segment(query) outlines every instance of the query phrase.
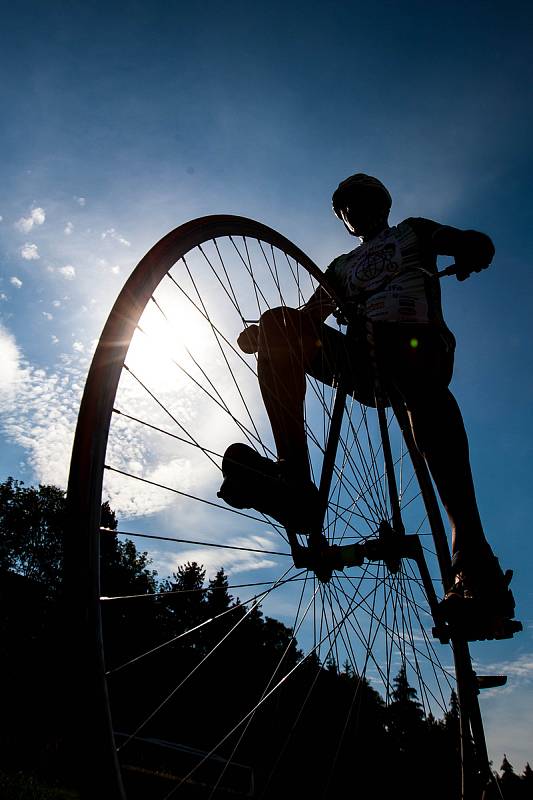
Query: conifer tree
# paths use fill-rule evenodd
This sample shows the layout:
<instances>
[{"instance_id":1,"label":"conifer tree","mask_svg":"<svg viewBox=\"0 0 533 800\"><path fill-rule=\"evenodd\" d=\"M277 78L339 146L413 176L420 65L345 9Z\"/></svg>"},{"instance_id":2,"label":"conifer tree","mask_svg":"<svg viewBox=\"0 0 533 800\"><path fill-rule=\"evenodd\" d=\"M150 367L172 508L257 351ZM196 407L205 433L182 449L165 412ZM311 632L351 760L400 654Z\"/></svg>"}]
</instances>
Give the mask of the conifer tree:
<instances>
[{"instance_id":1,"label":"conifer tree","mask_svg":"<svg viewBox=\"0 0 533 800\"><path fill-rule=\"evenodd\" d=\"M533 771L531 768L529 763L526 763L524 770L521 777L522 785L522 795L525 800L533 800Z\"/></svg>"},{"instance_id":2,"label":"conifer tree","mask_svg":"<svg viewBox=\"0 0 533 800\"><path fill-rule=\"evenodd\" d=\"M418 698L416 689L410 685L407 676L406 664L404 662L393 682L392 701L388 707L386 717L388 730L392 738L393 747L401 757L414 758L420 752L423 735L424 714ZM404 769L408 767L404 765Z\"/></svg>"},{"instance_id":3,"label":"conifer tree","mask_svg":"<svg viewBox=\"0 0 533 800\"><path fill-rule=\"evenodd\" d=\"M517 776L512 765L507 758L506 754L504 754L504 758L500 768L501 773L500 784L505 800L519 800L522 796L522 782L519 776Z\"/></svg>"},{"instance_id":4,"label":"conifer tree","mask_svg":"<svg viewBox=\"0 0 533 800\"><path fill-rule=\"evenodd\" d=\"M198 625L206 619L207 603L204 588L206 570L195 561L179 566L170 583L172 590L176 593L176 597L172 599L172 606L174 610L176 620L182 630L188 630Z\"/></svg>"},{"instance_id":5,"label":"conifer tree","mask_svg":"<svg viewBox=\"0 0 533 800\"><path fill-rule=\"evenodd\" d=\"M354 671L350 662L346 659L343 664L342 670L342 674L348 678L353 678L354 676Z\"/></svg>"},{"instance_id":6,"label":"conifer tree","mask_svg":"<svg viewBox=\"0 0 533 800\"><path fill-rule=\"evenodd\" d=\"M446 727L455 737L458 733L460 717L459 702L455 690L451 691L449 707L444 716L444 722Z\"/></svg>"},{"instance_id":7,"label":"conifer tree","mask_svg":"<svg viewBox=\"0 0 533 800\"><path fill-rule=\"evenodd\" d=\"M514 769L512 765L508 760L506 754L504 754L503 761L501 765L500 770L504 775L514 775Z\"/></svg>"},{"instance_id":8,"label":"conifer tree","mask_svg":"<svg viewBox=\"0 0 533 800\"><path fill-rule=\"evenodd\" d=\"M215 617L229 608L233 599L229 593L228 586L228 580L223 567L217 571L214 578L210 578L206 595L207 610L210 617Z\"/></svg>"}]
</instances>

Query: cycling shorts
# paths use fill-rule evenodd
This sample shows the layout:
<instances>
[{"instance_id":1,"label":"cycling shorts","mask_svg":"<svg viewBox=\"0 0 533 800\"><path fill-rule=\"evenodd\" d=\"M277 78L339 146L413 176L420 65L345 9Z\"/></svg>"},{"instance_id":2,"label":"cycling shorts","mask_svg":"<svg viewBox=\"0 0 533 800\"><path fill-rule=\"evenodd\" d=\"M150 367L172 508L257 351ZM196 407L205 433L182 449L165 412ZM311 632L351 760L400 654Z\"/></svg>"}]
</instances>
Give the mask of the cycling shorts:
<instances>
[{"instance_id":1,"label":"cycling shorts","mask_svg":"<svg viewBox=\"0 0 533 800\"><path fill-rule=\"evenodd\" d=\"M455 340L451 332L437 325L414 323L376 322L373 326L374 347L380 378L385 387L392 384L408 404L411 398L416 400L446 390L452 378L455 346ZM317 330L316 350L306 364L307 374L329 385L337 385L341 376L345 387L357 400L367 405L374 406L374 367L369 345L365 335L346 334L323 323Z\"/></svg>"}]
</instances>

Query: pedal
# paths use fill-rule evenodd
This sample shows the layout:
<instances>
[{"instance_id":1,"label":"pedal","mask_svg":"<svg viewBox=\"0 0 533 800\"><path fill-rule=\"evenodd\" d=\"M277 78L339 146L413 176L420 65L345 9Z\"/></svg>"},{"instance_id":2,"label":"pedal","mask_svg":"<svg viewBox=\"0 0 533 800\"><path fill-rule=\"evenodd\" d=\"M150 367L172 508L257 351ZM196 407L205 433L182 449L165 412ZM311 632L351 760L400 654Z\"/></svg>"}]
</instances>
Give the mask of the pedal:
<instances>
[{"instance_id":1,"label":"pedal","mask_svg":"<svg viewBox=\"0 0 533 800\"><path fill-rule=\"evenodd\" d=\"M493 675L489 676L485 675L477 675L476 673L475 677L478 689L486 689L495 688L503 686L507 683L507 675Z\"/></svg>"},{"instance_id":2,"label":"pedal","mask_svg":"<svg viewBox=\"0 0 533 800\"><path fill-rule=\"evenodd\" d=\"M441 624L438 626L434 626L432 629L432 636L437 639L438 639L441 644L445 645L449 644L452 634L450 628L445 624Z\"/></svg>"},{"instance_id":3,"label":"pedal","mask_svg":"<svg viewBox=\"0 0 533 800\"><path fill-rule=\"evenodd\" d=\"M468 641L486 641L510 639L517 633L521 632L523 627L520 621L503 618L494 617L483 620L465 620L461 622L449 623L450 637L457 636Z\"/></svg>"},{"instance_id":4,"label":"pedal","mask_svg":"<svg viewBox=\"0 0 533 800\"><path fill-rule=\"evenodd\" d=\"M522 622L505 615L492 613L479 601L452 594L440 603L440 609L449 629L450 637L456 636L471 641L500 640L513 638L515 634L523 630ZM507 590L510 596L509 603L509 610L514 612L514 601L511 592ZM506 580L510 581L512 574L510 570L506 573Z\"/></svg>"},{"instance_id":5,"label":"pedal","mask_svg":"<svg viewBox=\"0 0 533 800\"><path fill-rule=\"evenodd\" d=\"M522 623L514 619L506 619L504 620L497 620L491 624L490 622L485 625L479 625L471 627L462 627L453 631L469 642L479 642L500 641L504 639L512 639L515 634L523 630Z\"/></svg>"},{"instance_id":6,"label":"pedal","mask_svg":"<svg viewBox=\"0 0 533 800\"><path fill-rule=\"evenodd\" d=\"M507 619L502 619L499 628L495 632L494 638L498 640L501 639L508 639L513 638L514 634L523 631L523 626L521 622L517 620Z\"/></svg>"}]
</instances>

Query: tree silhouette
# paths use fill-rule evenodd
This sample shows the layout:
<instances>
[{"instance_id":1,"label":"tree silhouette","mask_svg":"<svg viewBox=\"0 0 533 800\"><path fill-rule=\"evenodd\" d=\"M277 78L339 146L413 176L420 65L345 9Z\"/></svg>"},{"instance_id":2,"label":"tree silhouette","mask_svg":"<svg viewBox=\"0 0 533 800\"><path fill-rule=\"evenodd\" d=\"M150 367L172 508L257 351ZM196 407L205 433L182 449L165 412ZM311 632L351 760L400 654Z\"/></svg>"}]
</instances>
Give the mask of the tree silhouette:
<instances>
[{"instance_id":1,"label":"tree silhouette","mask_svg":"<svg viewBox=\"0 0 533 800\"><path fill-rule=\"evenodd\" d=\"M10 690L4 694L0 722L0 763L10 770L27 764L49 775L61 769L59 751L62 734L61 701L69 675L64 673L62 654L69 645L72 631L65 631L60 605L63 576L63 549L66 515L65 491L53 486L25 487L22 482L8 477L0 486L0 599L2 610L0 617L0 654L5 684ZM135 594L155 589L155 575L150 570L146 554L137 552L132 542L120 542L116 534L108 533L102 539L102 589L109 595ZM131 627L141 608L126 614L118 602L106 621L115 634L110 639L109 655L121 648L125 639L124 623ZM102 506L102 524L114 530L117 526L116 519L108 504Z\"/></svg>"},{"instance_id":2,"label":"tree silhouette","mask_svg":"<svg viewBox=\"0 0 533 800\"><path fill-rule=\"evenodd\" d=\"M208 586L206 597L208 611L211 617L215 617L227 610L230 606L232 599L229 593L228 586L228 580L223 568L220 568L217 572L214 578L210 579Z\"/></svg>"},{"instance_id":3,"label":"tree silhouette","mask_svg":"<svg viewBox=\"0 0 533 800\"><path fill-rule=\"evenodd\" d=\"M418 742L424 718L422 707L418 699L416 689L410 685L407 676L407 670L405 662L401 667L393 682L392 701L389 706L387 718L389 731L395 740L400 751L407 751L412 749L412 742Z\"/></svg>"},{"instance_id":4,"label":"tree silhouette","mask_svg":"<svg viewBox=\"0 0 533 800\"><path fill-rule=\"evenodd\" d=\"M364 675L358 675L350 661L339 667L332 652L302 654L292 630L280 621L264 615L255 599L243 604L230 594L228 579L222 568L207 583L205 567L193 561L180 565L172 576L159 581L147 555L117 535L117 519L107 503L102 507L101 590L108 688L115 731L125 733L135 730L161 704L161 711L142 727L141 738L168 741L206 753L217 746L230 729L237 728L216 751L220 761L212 763L206 785L213 786L224 771L227 791L234 791L234 778L224 759L241 762L253 769L257 795L266 800L282 797L394 796L400 786L409 787L409 800L448 800L459 796L459 706L455 693L441 721L425 711L415 689L409 682L410 663L404 662L393 680L388 707ZM0 724L0 759L6 768L52 770L60 763L54 754L61 732L53 727L64 678L56 660L66 632L58 626L65 494L55 487L28 488L10 478L0 485L0 585L2 654L8 688ZM533 775L528 763L521 778L505 757L500 784L507 799L530 797ZM160 772L182 769L175 754L170 763L161 755ZM128 758L142 767L144 756L140 747L130 749ZM142 796L153 796L149 782Z\"/></svg>"},{"instance_id":5,"label":"tree silhouette","mask_svg":"<svg viewBox=\"0 0 533 800\"><path fill-rule=\"evenodd\" d=\"M523 784L519 776L517 776L512 765L508 760L505 754L500 769L501 773L500 784L505 800L520 800L523 796L522 792Z\"/></svg>"},{"instance_id":6,"label":"tree silhouette","mask_svg":"<svg viewBox=\"0 0 533 800\"><path fill-rule=\"evenodd\" d=\"M525 785L533 790L533 771L530 766L529 762L527 762L524 769L522 776Z\"/></svg>"},{"instance_id":7,"label":"tree silhouette","mask_svg":"<svg viewBox=\"0 0 533 800\"><path fill-rule=\"evenodd\" d=\"M102 533L100 545L100 589L102 595L118 595L151 593L156 591L156 582L157 572L149 569L150 560L146 552L139 552L131 540L120 541L116 532L118 525L115 513L110 508L109 503L105 502L102 506L101 513L101 526L106 530Z\"/></svg>"},{"instance_id":8,"label":"tree silhouette","mask_svg":"<svg viewBox=\"0 0 533 800\"><path fill-rule=\"evenodd\" d=\"M0 569L10 570L46 587L46 596L56 597L59 589L62 560L62 539L65 516L65 493L53 486L25 487L22 482L10 477L0 485Z\"/></svg>"},{"instance_id":9,"label":"tree silhouette","mask_svg":"<svg viewBox=\"0 0 533 800\"><path fill-rule=\"evenodd\" d=\"M450 697L450 701L448 709L445 713L444 718L444 723L446 728L453 736L458 738L460 719L459 701L455 690L452 690Z\"/></svg>"}]
</instances>

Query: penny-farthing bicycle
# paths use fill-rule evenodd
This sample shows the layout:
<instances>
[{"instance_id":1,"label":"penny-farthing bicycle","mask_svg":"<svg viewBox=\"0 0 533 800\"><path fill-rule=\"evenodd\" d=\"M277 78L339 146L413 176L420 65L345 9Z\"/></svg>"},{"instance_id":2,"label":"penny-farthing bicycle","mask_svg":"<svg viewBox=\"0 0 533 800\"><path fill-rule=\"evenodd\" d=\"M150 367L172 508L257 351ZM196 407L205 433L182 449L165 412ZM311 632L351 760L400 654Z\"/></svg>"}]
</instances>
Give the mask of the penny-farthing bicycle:
<instances>
[{"instance_id":1,"label":"penny-farthing bicycle","mask_svg":"<svg viewBox=\"0 0 533 800\"><path fill-rule=\"evenodd\" d=\"M463 798L473 800L490 774L468 643L454 638L439 617L438 601L449 582L450 559L445 531L427 469L410 436L405 410L395 398L387 396L377 409L360 404L339 385L333 388L309 379L306 400L306 423L312 474L325 500L323 537L352 555L344 569L324 575L304 550L308 543L287 533L277 522L251 510L238 511L217 500L222 454L230 442L243 441L271 458L274 446L258 388L255 356L242 354L234 341L247 322L274 306L300 307L323 280L321 271L299 248L265 225L237 216L210 216L179 226L153 247L134 270L115 303L96 350L82 400L74 446L68 492L71 523L66 552L68 605L75 631L82 631L73 655L77 674L83 674L83 690L77 694L78 711L87 722L82 747L89 761L93 796L125 798L121 769L132 766L139 743L151 742L159 714L176 713L195 692L209 735L200 743L187 741L187 721L180 727L178 746L189 754L189 765L160 796L188 797L192 786L203 786L204 796L225 796L224 776L238 760L250 726L265 704L284 702L291 675L323 663L343 665L379 693L384 709L393 701L395 677L402 668L426 716L445 717L453 690L458 698ZM153 687L163 655L176 659L176 651L163 640L146 652L135 652L129 663L114 664L101 626L102 609L119 602L124 615L144 598L102 599L99 582L100 537L110 534L101 528L100 508L107 498L120 515L133 518L127 534L149 548L160 574L186 559L229 568L230 586L238 586L243 619L257 607L290 627L302 653L289 665L284 653L253 702L225 725L208 723L216 708L204 708L200 698L208 693L202 676L215 650L231 660L232 641L239 636L239 622L225 631L190 669L148 709L142 700L144 678L136 682L128 730L117 730L112 701L129 669L154 662ZM211 625L216 630L216 620L181 632L191 643ZM272 747L272 774L283 755L285 738ZM341 742L344 728L327 731L327 739ZM163 535L152 527L156 512L164 521ZM299 709L288 736L298 736ZM304 553L303 560L291 556L291 546Z\"/></svg>"}]
</instances>

